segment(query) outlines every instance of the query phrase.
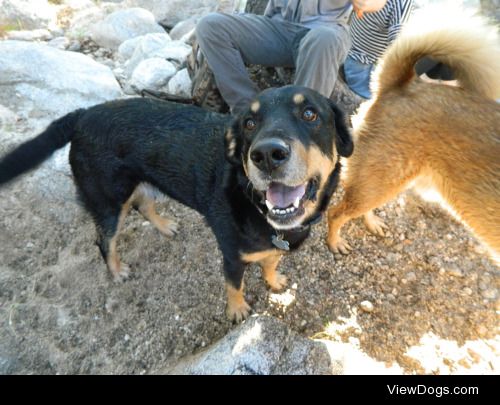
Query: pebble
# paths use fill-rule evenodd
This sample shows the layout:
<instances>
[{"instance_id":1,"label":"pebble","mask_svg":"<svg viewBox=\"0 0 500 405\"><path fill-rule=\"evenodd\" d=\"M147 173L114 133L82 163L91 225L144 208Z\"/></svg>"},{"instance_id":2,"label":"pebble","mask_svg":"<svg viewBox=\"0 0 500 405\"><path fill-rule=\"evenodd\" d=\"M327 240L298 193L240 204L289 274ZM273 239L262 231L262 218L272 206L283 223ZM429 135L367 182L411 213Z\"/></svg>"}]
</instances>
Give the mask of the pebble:
<instances>
[{"instance_id":1,"label":"pebble","mask_svg":"<svg viewBox=\"0 0 500 405\"><path fill-rule=\"evenodd\" d=\"M455 266L453 266L447 269L447 273L451 276L456 277L463 277L464 275L462 271L462 270Z\"/></svg>"},{"instance_id":2,"label":"pebble","mask_svg":"<svg viewBox=\"0 0 500 405\"><path fill-rule=\"evenodd\" d=\"M472 295L473 292L471 288L467 287L466 286L463 290L464 294L468 295L468 296Z\"/></svg>"},{"instance_id":3,"label":"pebble","mask_svg":"<svg viewBox=\"0 0 500 405\"><path fill-rule=\"evenodd\" d=\"M360 307L363 311L368 313L373 312L374 308L373 304L369 301L367 300L360 302Z\"/></svg>"},{"instance_id":4,"label":"pebble","mask_svg":"<svg viewBox=\"0 0 500 405\"><path fill-rule=\"evenodd\" d=\"M481 291L481 293L482 297L489 300L493 300L497 298L498 292L496 288L488 288L488 289Z\"/></svg>"}]
</instances>

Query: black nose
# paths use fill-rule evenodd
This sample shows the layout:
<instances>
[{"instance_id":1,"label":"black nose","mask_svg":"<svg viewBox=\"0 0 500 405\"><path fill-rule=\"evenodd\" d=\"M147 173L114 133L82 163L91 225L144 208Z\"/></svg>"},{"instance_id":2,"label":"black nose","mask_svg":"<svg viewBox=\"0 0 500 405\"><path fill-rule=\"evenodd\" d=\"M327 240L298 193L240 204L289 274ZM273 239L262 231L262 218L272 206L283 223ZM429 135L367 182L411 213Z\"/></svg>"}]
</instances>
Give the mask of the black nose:
<instances>
[{"instance_id":1,"label":"black nose","mask_svg":"<svg viewBox=\"0 0 500 405\"><path fill-rule=\"evenodd\" d=\"M269 138L257 142L251 150L250 157L255 166L261 170L270 173L277 168L285 163L290 158L290 146L282 140L277 138Z\"/></svg>"}]
</instances>

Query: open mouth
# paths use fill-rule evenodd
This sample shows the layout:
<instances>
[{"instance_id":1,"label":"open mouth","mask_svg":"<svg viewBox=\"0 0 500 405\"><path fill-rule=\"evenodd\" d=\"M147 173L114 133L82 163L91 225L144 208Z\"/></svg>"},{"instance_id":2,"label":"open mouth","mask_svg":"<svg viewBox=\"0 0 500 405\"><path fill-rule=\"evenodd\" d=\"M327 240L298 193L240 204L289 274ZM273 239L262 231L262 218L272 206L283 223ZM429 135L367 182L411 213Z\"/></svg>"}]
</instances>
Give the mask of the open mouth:
<instances>
[{"instance_id":1,"label":"open mouth","mask_svg":"<svg viewBox=\"0 0 500 405\"><path fill-rule=\"evenodd\" d=\"M265 203L268 209L268 217L274 221L283 222L287 222L304 214L305 211L304 204L307 200L313 200L315 197L317 189L316 184L318 182L312 179L305 183L294 187L275 182L271 182L265 193Z\"/></svg>"}]
</instances>

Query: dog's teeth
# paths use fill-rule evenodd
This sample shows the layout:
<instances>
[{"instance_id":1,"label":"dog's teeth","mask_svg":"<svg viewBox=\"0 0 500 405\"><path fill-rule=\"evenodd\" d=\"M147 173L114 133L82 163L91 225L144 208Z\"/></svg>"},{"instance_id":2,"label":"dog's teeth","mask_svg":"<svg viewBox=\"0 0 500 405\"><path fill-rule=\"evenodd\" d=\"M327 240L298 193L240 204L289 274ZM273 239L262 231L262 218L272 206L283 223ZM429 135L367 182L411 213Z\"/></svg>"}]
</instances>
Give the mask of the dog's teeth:
<instances>
[{"instance_id":1,"label":"dog's teeth","mask_svg":"<svg viewBox=\"0 0 500 405\"><path fill-rule=\"evenodd\" d=\"M273 210L274 206L267 200L266 199L265 203L267 207L269 210Z\"/></svg>"},{"instance_id":2,"label":"dog's teeth","mask_svg":"<svg viewBox=\"0 0 500 405\"><path fill-rule=\"evenodd\" d=\"M294 207L298 209L300 205L300 199L302 198L298 197L297 197L293 204Z\"/></svg>"}]
</instances>

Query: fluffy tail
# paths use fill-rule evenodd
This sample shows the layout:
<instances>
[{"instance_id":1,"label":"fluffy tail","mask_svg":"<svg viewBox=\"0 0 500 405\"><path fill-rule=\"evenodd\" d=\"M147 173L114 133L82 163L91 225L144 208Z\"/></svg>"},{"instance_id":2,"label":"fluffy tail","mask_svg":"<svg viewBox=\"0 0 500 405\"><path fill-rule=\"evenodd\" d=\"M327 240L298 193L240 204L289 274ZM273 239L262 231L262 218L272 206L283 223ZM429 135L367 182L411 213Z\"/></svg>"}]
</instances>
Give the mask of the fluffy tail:
<instances>
[{"instance_id":1,"label":"fluffy tail","mask_svg":"<svg viewBox=\"0 0 500 405\"><path fill-rule=\"evenodd\" d=\"M33 169L49 157L52 153L61 148L71 141L73 137L76 123L80 115L83 110L76 110L51 123L46 130L36 137L22 144L0 159L0 186L8 182L23 173Z\"/></svg>"},{"instance_id":2,"label":"fluffy tail","mask_svg":"<svg viewBox=\"0 0 500 405\"><path fill-rule=\"evenodd\" d=\"M447 65L453 70L455 77L463 88L479 94L487 98L494 99L500 98L500 45L496 27L487 24L484 19L461 10L456 10L456 5L445 7L429 7L417 11L410 21L405 27L396 41L388 48L375 72L372 82L372 89L374 94L381 94L392 89L404 87L415 77L414 65L421 57L428 56Z\"/></svg>"}]
</instances>

